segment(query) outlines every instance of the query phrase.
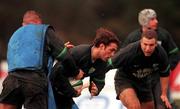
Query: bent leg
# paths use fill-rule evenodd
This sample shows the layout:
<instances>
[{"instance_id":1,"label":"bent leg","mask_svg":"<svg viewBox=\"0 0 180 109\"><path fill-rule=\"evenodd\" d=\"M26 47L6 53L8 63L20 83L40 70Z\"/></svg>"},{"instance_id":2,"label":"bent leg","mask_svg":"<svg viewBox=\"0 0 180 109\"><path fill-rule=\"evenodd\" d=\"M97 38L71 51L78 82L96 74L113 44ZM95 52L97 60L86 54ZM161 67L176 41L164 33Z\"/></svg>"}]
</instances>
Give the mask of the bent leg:
<instances>
[{"instance_id":1,"label":"bent leg","mask_svg":"<svg viewBox=\"0 0 180 109\"><path fill-rule=\"evenodd\" d=\"M133 88L128 88L126 89L125 89L120 93L119 98L122 102L124 106L125 105L127 108L128 109L141 109L140 103L138 98L137 97L137 96Z\"/></svg>"},{"instance_id":2,"label":"bent leg","mask_svg":"<svg viewBox=\"0 0 180 109\"><path fill-rule=\"evenodd\" d=\"M6 104L0 103L0 109L17 109L15 105Z\"/></svg>"},{"instance_id":3,"label":"bent leg","mask_svg":"<svg viewBox=\"0 0 180 109\"><path fill-rule=\"evenodd\" d=\"M20 109L22 108L22 104L24 99L22 95L21 89L17 79L13 76L12 77L10 73L6 78L3 83L3 87L2 91L0 95L0 109Z\"/></svg>"}]
</instances>

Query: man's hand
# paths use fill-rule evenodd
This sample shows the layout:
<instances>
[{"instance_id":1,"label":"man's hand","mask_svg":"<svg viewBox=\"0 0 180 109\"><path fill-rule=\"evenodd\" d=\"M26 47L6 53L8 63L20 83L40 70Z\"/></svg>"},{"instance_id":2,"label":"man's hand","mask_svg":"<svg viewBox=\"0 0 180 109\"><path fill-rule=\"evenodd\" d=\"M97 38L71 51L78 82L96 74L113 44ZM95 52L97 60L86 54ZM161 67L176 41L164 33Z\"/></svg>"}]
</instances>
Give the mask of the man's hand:
<instances>
[{"instance_id":1,"label":"man's hand","mask_svg":"<svg viewBox=\"0 0 180 109\"><path fill-rule=\"evenodd\" d=\"M91 84L91 88L90 86L91 90L90 88L91 96L96 96L98 92L98 89L95 83L92 81Z\"/></svg>"},{"instance_id":2,"label":"man's hand","mask_svg":"<svg viewBox=\"0 0 180 109\"><path fill-rule=\"evenodd\" d=\"M172 107L166 95L161 95L161 99L164 103L167 109L172 109Z\"/></svg>"},{"instance_id":3,"label":"man's hand","mask_svg":"<svg viewBox=\"0 0 180 109\"><path fill-rule=\"evenodd\" d=\"M84 77L84 73L80 68L79 73L80 74L76 75L75 79L78 80L82 79Z\"/></svg>"},{"instance_id":4,"label":"man's hand","mask_svg":"<svg viewBox=\"0 0 180 109\"><path fill-rule=\"evenodd\" d=\"M77 97L81 95L82 89L83 88L78 88L80 89L75 89L76 91Z\"/></svg>"},{"instance_id":5,"label":"man's hand","mask_svg":"<svg viewBox=\"0 0 180 109\"><path fill-rule=\"evenodd\" d=\"M74 47L74 45L70 42L69 41L65 43L65 44L63 45L69 49Z\"/></svg>"}]
</instances>

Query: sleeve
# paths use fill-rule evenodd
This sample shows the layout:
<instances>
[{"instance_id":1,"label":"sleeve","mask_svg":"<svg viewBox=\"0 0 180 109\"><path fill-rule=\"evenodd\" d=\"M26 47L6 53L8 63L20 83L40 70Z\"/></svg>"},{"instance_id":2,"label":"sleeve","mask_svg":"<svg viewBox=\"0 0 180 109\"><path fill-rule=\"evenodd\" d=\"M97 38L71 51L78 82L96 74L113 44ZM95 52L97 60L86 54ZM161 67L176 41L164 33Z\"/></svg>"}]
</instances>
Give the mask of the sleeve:
<instances>
[{"instance_id":1,"label":"sleeve","mask_svg":"<svg viewBox=\"0 0 180 109\"><path fill-rule=\"evenodd\" d=\"M125 40L123 42L121 46L121 48L123 48L129 44L130 43L132 43L131 37L133 37L133 36L132 32L131 34L129 34Z\"/></svg>"},{"instance_id":2,"label":"sleeve","mask_svg":"<svg viewBox=\"0 0 180 109\"><path fill-rule=\"evenodd\" d=\"M180 52L179 51L176 53L174 53L169 56L169 61L171 66L171 70L175 70L174 69L177 65L180 60Z\"/></svg>"},{"instance_id":3,"label":"sleeve","mask_svg":"<svg viewBox=\"0 0 180 109\"><path fill-rule=\"evenodd\" d=\"M121 46L121 48L124 48L125 47L129 44L137 41L141 39L140 38L141 34L139 29L137 30L136 30L130 33L127 37L123 42Z\"/></svg>"},{"instance_id":4,"label":"sleeve","mask_svg":"<svg viewBox=\"0 0 180 109\"><path fill-rule=\"evenodd\" d=\"M131 50L132 47L130 43L129 45L121 49L111 58L112 62L111 61L112 65L111 63L112 68L115 68L113 69L118 68L119 68L125 64L127 63L128 58L131 52L132 54L133 50L132 52Z\"/></svg>"},{"instance_id":5,"label":"sleeve","mask_svg":"<svg viewBox=\"0 0 180 109\"><path fill-rule=\"evenodd\" d=\"M99 94L103 88L105 84L105 73L101 73L101 74L95 76L91 76L90 79L90 83L93 81L96 85L98 89L98 91L97 95L99 95ZM91 83L90 86L89 87L91 87ZM94 73L96 73L95 71ZM90 88L89 89L90 92Z\"/></svg>"},{"instance_id":6,"label":"sleeve","mask_svg":"<svg viewBox=\"0 0 180 109\"><path fill-rule=\"evenodd\" d=\"M114 77L114 82L115 90L117 95L116 99L119 99L120 89L121 84L120 80L121 76L120 74L122 71L123 70L117 69ZM124 73L124 72L123 71L123 73Z\"/></svg>"},{"instance_id":7,"label":"sleeve","mask_svg":"<svg viewBox=\"0 0 180 109\"><path fill-rule=\"evenodd\" d=\"M75 63L73 58L70 54L68 49L64 46L64 42L60 39L61 38L57 36L52 28L48 28L46 36L47 38L48 48L53 57L59 61L60 61L64 64L65 70L66 68L70 70L68 71L72 73L72 76L76 76L79 72L79 70Z\"/></svg>"},{"instance_id":8,"label":"sleeve","mask_svg":"<svg viewBox=\"0 0 180 109\"><path fill-rule=\"evenodd\" d=\"M76 46L74 47L71 49L70 48L70 53L75 61L77 65L79 63L83 57L82 54L85 54L81 52L83 51L80 50L84 49L78 46Z\"/></svg>"},{"instance_id":9,"label":"sleeve","mask_svg":"<svg viewBox=\"0 0 180 109\"><path fill-rule=\"evenodd\" d=\"M178 52L178 48L171 35L168 31L163 29L162 33L163 31L162 35L164 32L164 34L166 38L165 43L167 46L167 51L166 48L164 48L167 52L168 55L170 55L174 53L177 53Z\"/></svg>"},{"instance_id":10,"label":"sleeve","mask_svg":"<svg viewBox=\"0 0 180 109\"><path fill-rule=\"evenodd\" d=\"M57 91L57 92L62 94L65 95L65 96L70 98L78 96L77 95L75 89L73 88L69 82L68 78L66 76L65 77L63 73L65 73L65 71L62 65L61 66L61 62L60 64L59 62L54 65L56 66L54 66L50 76L50 80L54 90Z\"/></svg>"},{"instance_id":11,"label":"sleeve","mask_svg":"<svg viewBox=\"0 0 180 109\"><path fill-rule=\"evenodd\" d=\"M160 66L160 75L161 77L165 77L169 76L170 70L170 66L167 54L164 49L160 46L158 46L159 48L159 52Z\"/></svg>"},{"instance_id":12,"label":"sleeve","mask_svg":"<svg viewBox=\"0 0 180 109\"><path fill-rule=\"evenodd\" d=\"M164 49L166 50L169 60L169 62L171 66L171 70L173 70L176 66L180 59L179 49L173 39L170 33L166 30L161 28L161 29L163 33L161 34L164 34L166 38L165 40L165 44L164 42L163 47L166 47Z\"/></svg>"},{"instance_id":13,"label":"sleeve","mask_svg":"<svg viewBox=\"0 0 180 109\"><path fill-rule=\"evenodd\" d=\"M173 70L176 66L178 63L180 59L179 49L172 38L170 34L168 32L169 36L168 43L170 44L168 44L170 49L169 50L168 54L169 60L171 66L171 70Z\"/></svg>"}]
</instances>

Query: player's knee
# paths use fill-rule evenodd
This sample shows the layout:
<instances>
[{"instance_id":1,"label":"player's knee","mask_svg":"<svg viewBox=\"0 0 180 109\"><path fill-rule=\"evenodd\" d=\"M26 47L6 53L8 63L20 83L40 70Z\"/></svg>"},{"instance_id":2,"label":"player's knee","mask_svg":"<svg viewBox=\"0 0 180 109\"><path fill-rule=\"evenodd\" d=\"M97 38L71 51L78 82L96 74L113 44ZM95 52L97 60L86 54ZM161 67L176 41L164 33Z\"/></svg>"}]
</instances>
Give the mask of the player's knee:
<instances>
[{"instance_id":1,"label":"player's knee","mask_svg":"<svg viewBox=\"0 0 180 109\"><path fill-rule=\"evenodd\" d=\"M127 109L141 109L141 106L139 102L137 101L134 101L127 103L127 107L126 105Z\"/></svg>"},{"instance_id":2,"label":"player's knee","mask_svg":"<svg viewBox=\"0 0 180 109\"><path fill-rule=\"evenodd\" d=\"M125 97L127 98L123 97L121 99L122 103L128 108L126 109L141 109L141 105L137 97L136 96L134 97L130 96L132 97Z\"/></svg>"},{"instance_id":3,"label":"player's knee","mask_svg":"<svg viewBox=\"0 0 180 109\"><path fill-rule=\"evenodd\" d=\"M16 106L14 105L12 105L0 103L0 109L16 109Z\"/></svg>"},{"instance_id":4,"label":"player's knee","mask_svg":"<svg viewBox=\"0 0 180 109\"><path fill-rule=\"evenodd\" d=\"M128 109L141 109L141 105L138 98L137 97L136 93L135 93L134 89L130 88L128 88L123 91L122 92L120 95L120 99L122 102L127 108Z\"/></svg>"}]
</instances>

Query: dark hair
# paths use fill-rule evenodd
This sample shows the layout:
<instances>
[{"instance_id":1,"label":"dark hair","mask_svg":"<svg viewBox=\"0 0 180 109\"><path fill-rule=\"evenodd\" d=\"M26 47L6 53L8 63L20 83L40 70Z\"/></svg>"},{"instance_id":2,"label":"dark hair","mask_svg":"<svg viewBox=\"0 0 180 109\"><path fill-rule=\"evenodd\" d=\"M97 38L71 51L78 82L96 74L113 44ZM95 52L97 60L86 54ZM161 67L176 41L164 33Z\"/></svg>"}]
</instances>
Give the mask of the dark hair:
<instances>
[{"instance_id":1,"label":"dark hair","mask_svg":"<svg viewBox=\"0 0 180 109\"><path fill-rule=\"evenodd\" d=\"M95 47L99 47L99 45L103 43L105 46L109 45L111 43L116 43L118 47L120 43L120 42L117 36L111 31L107 29L100 27L102 28L97 29L96 34L96 36L93 42L93 44Z\"/></svg>"},{"instance_id":2,"label":"dark hair","mask_svg":"<svg viewBox=\"0 0 180 109\"><path fill-rule=\"evenodd\" d=\"M143 32L141 36L141 38L146 37L144 38L151 39L155 38L157 41L157 32L156 31L152 29L148 29L148 30Z\"/></svg>"}]
</instances>

